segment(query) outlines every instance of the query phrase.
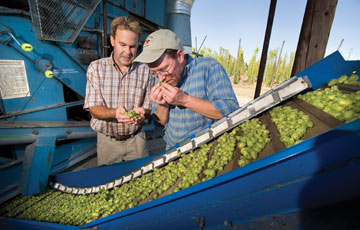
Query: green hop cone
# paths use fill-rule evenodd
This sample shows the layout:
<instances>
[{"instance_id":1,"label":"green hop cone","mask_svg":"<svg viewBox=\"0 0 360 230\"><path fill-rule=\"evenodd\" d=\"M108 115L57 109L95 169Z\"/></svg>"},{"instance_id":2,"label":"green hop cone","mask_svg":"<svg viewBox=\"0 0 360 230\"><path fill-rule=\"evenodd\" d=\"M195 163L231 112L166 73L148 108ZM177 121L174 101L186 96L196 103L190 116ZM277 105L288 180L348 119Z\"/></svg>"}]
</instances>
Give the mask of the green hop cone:
<instances>
[{"instance_id":1,"label":"green hop cone","mask_svg":"<svg viewBox=\"0 0 360 230\"><path fill-rule=\"evenodd\" d=\"M138 113L133 110L129 110L124 113L122 114L130 116L131 118L135 119L139 117L140 117L140 113Z\"/></svg>"}]
</instances>

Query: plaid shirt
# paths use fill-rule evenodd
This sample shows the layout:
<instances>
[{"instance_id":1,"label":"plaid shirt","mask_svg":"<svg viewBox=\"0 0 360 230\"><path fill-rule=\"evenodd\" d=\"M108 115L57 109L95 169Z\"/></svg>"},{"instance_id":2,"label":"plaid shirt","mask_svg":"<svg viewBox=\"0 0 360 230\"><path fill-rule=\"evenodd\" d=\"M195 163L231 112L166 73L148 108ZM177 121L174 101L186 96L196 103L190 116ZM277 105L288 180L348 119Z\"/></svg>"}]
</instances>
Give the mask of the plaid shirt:
<instances>
[{"instance_id":1,"label":"plaid shirt","mask_svg":"<svg viewBox=\"0 0 360 230\"><path fill-rule=\"evenodd\" d=\"M88 109L93 106L99 105L108 108L115 109L119 106L123 106L128 110L140 107L151 110L150 91L155 82L154 76L145 63L131 67L127 73L123 74L113 60L113 54L110 57L101 59L94 61L89 65L87 73L86 98L85 97L84 109ZM140 126L129 125L122 123L118 123L116 119L111 120L101 120L91 117L90 126L96 131L112 137L117 137L120 135L126 135L131 134L138 130Z\"/></svg>"},{"instance_id":2,"label":"plaid shirt","mask_svg":"<svg viewBox=\"0 0 360 230\"><path fill-rule=\"evenodd\" d=\"M223 66L213 58L197 58L195 59L188 55L188 60L181 81L177 87L189 95L209 101L224 117L240 107L239 106L229 78ZM167 147L171 147L179 143L202 130L210 126L215 120L206 117L190 109L176 106L170 106L169 122L166 125L165 137L164 138L167 144Z\"/></svg>"}]
</instances>

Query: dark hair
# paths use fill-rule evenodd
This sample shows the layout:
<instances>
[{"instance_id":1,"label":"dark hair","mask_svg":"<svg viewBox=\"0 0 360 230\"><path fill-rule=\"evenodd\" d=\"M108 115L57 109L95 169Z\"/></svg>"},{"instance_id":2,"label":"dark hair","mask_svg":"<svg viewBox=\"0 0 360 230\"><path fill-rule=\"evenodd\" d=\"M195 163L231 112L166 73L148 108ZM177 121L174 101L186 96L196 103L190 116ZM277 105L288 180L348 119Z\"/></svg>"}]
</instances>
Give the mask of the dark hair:
<instances>
[{"instance_id":1,"label":"dark hair","mask_svg":"<svg viewBox=\"0 0 360 230\"><path fill-rule=\"evenodd\" d=\"M172 58L175 59L176 58L177 52L179 50L173 49L168 49L163 52Z\"/></svg>"}]
</instances>

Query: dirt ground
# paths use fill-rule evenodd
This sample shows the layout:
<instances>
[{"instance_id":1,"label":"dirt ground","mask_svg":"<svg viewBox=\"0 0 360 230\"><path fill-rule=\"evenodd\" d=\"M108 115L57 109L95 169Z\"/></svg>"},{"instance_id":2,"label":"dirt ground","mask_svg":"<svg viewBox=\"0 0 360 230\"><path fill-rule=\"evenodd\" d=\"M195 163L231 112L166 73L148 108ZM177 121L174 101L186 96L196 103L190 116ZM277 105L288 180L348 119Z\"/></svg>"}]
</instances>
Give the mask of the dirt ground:
<instances>
[{"instance_id":1,"label":"dirt ground","mask_svg":"<svg viewBox=\"0 0 360 230\"><path fill-rule=\"evenodd\" d=\"M256 86L256 83L250 84L249 83L247 80L247 76L242 76L240 81L238 84L234 84L233 81L233 77L230 77L233 87L235 93L238 100L239 105L241 106L245 104L254 99L255 90ZM270 88L263 86L261 91L260 94L260 95L264 93L270 89Z\"/></svg>"}]
</instances>

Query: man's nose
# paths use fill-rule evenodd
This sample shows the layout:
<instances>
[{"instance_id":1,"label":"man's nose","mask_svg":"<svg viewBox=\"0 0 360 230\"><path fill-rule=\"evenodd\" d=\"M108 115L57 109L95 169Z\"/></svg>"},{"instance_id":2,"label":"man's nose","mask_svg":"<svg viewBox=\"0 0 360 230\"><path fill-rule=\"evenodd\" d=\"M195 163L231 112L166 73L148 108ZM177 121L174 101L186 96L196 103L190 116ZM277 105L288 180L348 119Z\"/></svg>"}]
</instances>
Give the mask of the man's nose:
<instances>
[{"instance_id":1,"label":"man's nose","mask_svg":"<svg viewBox=\"0 0 360 230\"><path fill-rule=\"evenodd\" d=\"M158 77L159 81L163 82L164 81L166 77L160 74L158 74Z\"/></svg>"},{"instance_id":2,"label":"man's nose","mask_svg":"<svg viewBox=\"0 0 360 230\"><path fill-rule=\"evenodd\" d=\"M131 47L126 47L125 50L126 55L127 54L131 54Z\"/></svg>"}]
</instances>

